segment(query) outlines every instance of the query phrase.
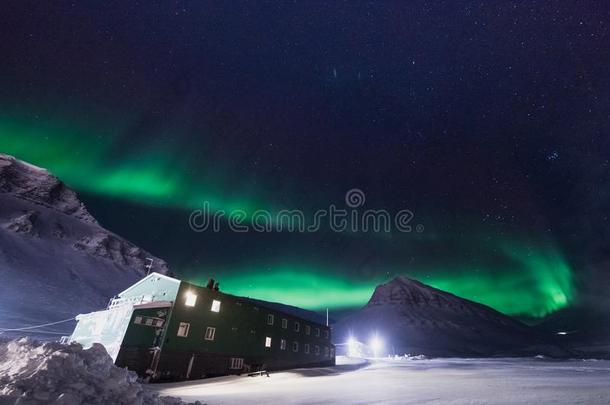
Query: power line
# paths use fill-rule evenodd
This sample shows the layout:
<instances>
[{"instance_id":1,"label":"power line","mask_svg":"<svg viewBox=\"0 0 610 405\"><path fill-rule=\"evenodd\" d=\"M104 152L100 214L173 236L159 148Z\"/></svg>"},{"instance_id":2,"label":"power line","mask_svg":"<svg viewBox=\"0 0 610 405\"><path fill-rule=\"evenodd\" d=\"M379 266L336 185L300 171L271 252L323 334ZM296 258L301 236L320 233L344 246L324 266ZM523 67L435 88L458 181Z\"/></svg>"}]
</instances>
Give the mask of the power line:
<instances>
[{"instance_id":1,"label":"power line","mask_svg":"<svg viewBox=\"0 0 610 405\"><path fill-rule=\"evenodd\" d=\"M48 323L43 324L24 327L18 328L14 328L10 329L0 328L0 332L18 331L22 331L44 327L58 324L74 320L77 318L73 317L71 318L59 321Z\"/></svg>"}]
</instances>

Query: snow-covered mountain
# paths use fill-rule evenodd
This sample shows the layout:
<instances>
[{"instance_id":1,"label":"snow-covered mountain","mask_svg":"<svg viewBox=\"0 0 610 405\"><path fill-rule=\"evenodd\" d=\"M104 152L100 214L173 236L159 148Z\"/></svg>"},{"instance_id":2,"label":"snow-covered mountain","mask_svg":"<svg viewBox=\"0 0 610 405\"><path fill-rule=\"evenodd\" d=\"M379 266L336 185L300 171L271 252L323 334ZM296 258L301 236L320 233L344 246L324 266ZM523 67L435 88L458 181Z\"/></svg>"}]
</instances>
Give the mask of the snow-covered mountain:
<instances>
[{"instance_id":1,"label":"snow-covered mountain","mask_svg":"<svg viewBox=\"0 0 610 405\"><path fill-rule=\"evenodd\" d=\"M541 353L563 355L559 349L542 345L538 337L530 327L491 308L456 296L404 277L399 277L377 287L367 305L355 313L341 320L334 326L333 335L336 343L345 342L350 336L361 342L368 342L375 333L383 343L383 353L408 354L422 354L434 356L484 356L505 354L534 354Z\"/></svg>"},{"instance_id":2,"label":"snow-covered mountain","mask_svg":"<svg viewBox=\"0 0 610 405\"><path fill-rule=\"evenodd\" d=\"M104 308L111 297L146 275L147 258L153 259L153 270L167 275L171 272L165 262L117 235L103 228L87 210L74 191L47 171L6 155L0 155L0 329L20 327L64 319L78 314ZM57 332L70 331L73 325L66 324L44 330Z\"/></svg>"}]
</instances>

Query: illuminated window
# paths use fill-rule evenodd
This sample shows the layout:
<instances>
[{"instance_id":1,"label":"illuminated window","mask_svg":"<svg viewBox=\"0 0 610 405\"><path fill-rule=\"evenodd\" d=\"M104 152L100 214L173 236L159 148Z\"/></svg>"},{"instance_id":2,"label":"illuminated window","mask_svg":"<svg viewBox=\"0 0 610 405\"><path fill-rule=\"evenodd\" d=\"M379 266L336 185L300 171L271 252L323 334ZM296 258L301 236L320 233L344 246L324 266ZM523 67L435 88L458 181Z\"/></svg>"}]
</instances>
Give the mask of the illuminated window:
<instances>
[{"instance_id":1,"label":"illuminated window","mask_svg":"<svg viewBox=\"0 0 610 405\"><path fill-rule=\"evenodd\" d=\"M282 321L282 328L285 329L287 328L288 323L287 319L283 318Z\"/></svg>"},{"instance_id":2,"label":"illuminated window","mask_svg":"<svg viewBox=\"0 0 610 405\"><path fill-rule=\"evenodd\" d=\"M136 324L141 324L142 322L142 316L136 316L134 322Z\"/></svg>"},{"instance_id":3,"label":"illuminated window","mask_svg":"<svg viewBox=\"0 0 610 405\"><path fill-rule=\"evenodd\" d=\"M230 361L231 361L230 365L230 369L242 369L243 367L244 359L242 358L231 358Z\"/></svg>"},{"instance_id":4,"label":"illuminated window","mask_svg":"<svg viewBox=\"0 0 610 405\"><path fill-rule=\"evenodd\" d=\"M299 347L299 343L297 342L293 342L292 348L293 352L298 352Z\"/></svg>"},{"instance_id":5,"label":"illuminated window","mask_svg":"<svg viewBox=\"0 0 610 405\"><path fill-rule=\"evenodd\" d=\"M315 345L314 352L316 356L320 354L320 349L318 345Z\"/></svg>"},{"instance_id":6,"label":"illuminated window","mask_svg":"<svg viewBox=\"0 0 610 405\"><path fill-rule=\"evenodd\" d=\"M295 332L299 332L300 330L300 324L299 322L295 322L294 325L294 330Z\"/></svg>"},{"instance_id":7,"label":"illuminated window","mask_svg":"<svg viewBox=\"0 0 610 405\"><path fill-rule=\"evenodd\" d=\"M265 347L270 348L272 344L272 338L270 337L266 337L265 340Z\"/></svg>"},{"instance_id":8,"label":"illuminated window","mask_svg":"<svg viewBox=\"0 0 610 405\"><path fill-rule=\"evenodd\" d=\"M283 350L287 349L286 348L286 341L285 339L281 339L280 349Z\"/></svg>"},{"instance_id":9,"label":"illuminated window","mask_svg":"<svg viewBox=\"0 0 610 405\"><path fill-rule=\"evenodd\" d=\"M189 331L190 325L189 323L181 322L180 322L177 333L177 336L182 337L187 337Z\"/></svg>"},{"instance_id":10,"label":"illuminated window","mask_svg":"<svg viewBox=\"0 0 610 405\"><path fill-rule=\"evenodd\" d=\"M305 344L304 347L304 352L305 354L309 354L310 350L310 346L309 344Z\"/></svg>"},{"instance_id":11,"label":"illuminated window","mask_svg":"<svg viewBox=\"0 0 610 405\"><path fill-rule=\"evenodd\" d=\"M215 337L215 330L217 330L213 327L207 327L206 330L205 334L204 339L209 341L213 341Z\"/></svg>"},{"instance_id":12,"label":"illuminated window","mask_svg":"<svg viewBox=\"0 0 610 405\"><path fill-rule=\"evenodd\" d=\"M315 335L316 337L320 337L320 330L321 329L317 328L315 330Z\"/></svg>"},{"instance_id":13,"label":"illuminated window","mask_svg":"<svg viewBox=\"0 0 610 405\"><path fill-rule=\"evenodd\" d=\"M310 335L311 327L309 325L305 325L305 333L306 335Z\"/></svg>"},{"instance_id":14,"label":"illuminated window","mask_svg":"<svg viewBox=\"0 0 610 405\"><path fill-rule=\"evenodd\" d=\"M153 325L153 319L151 318L146 318L145 323L145 325L149 326Z\"/></svg>"},{"instance_id":15,"label":"illuminated window","mask_svg":"<svg viewBox=\"0 0 610 405\"><path fill-rule=\"evenodd\" d=\"M191 292L192 291L187 291L185 294L185 305L190 307L194 307L196 303L197 299L197 295Z\"/></svg>"},{"instance_id":16,"label":"illuminated window","mask_svg":"<svg viewBox=\"0 0 610 405\"><path fill-rule=\"evenodd\" d=\"M213 300L212 302L211 311L214 312L219 312L220 310L220 308L221 302L217 300Z\"/></svg>"}]
</instances>

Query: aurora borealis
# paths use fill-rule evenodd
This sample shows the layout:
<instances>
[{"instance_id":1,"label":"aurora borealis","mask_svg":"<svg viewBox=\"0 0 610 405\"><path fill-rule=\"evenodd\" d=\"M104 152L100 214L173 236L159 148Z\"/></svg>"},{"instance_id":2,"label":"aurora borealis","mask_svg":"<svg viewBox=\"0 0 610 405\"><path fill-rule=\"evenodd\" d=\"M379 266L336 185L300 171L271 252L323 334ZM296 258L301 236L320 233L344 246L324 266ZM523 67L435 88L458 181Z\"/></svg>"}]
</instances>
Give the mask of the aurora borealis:
<instances>
[{"instance_id":1,"label":"aurora borealis","mask_svg":"<svg viewBox=\"0 0 610 405\"><path fill-rule=\"evenodd\" d=\"M513 315L537 319L603 293L610 280L600 264L608 262L608 181L610 174L607 111L610 77L597 56L606 46L596 7L578 10L551 4L467 6L435 0L422 9L417 3L383 7L377 4L325 5L249 5L234 9L227 4L123 5L93 9L85 5L8 8L5 14L12 22L0 28L6 44L0 75L0 151L48 169L80 193L90 211L106 227L167 260L179 277L202 283L214 275L226 292L319 310L349 310L365 304L377 284L401 274ZM301 210L308 214L335 204L342 207L345 192L355 187L366 192L366 209L411 210L423 233L335 233L326 228L314 233L194 233L188 227L189 213L206 202L215 210Z\"/></svg>"}]
</instances>

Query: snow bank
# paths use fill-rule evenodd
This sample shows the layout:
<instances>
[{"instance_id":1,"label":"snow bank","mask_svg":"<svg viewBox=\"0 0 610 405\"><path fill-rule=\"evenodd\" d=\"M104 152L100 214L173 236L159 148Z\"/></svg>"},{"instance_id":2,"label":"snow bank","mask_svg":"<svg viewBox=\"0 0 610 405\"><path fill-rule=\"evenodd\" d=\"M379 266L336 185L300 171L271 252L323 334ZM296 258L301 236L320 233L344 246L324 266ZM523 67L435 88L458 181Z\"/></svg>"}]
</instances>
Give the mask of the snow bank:
<instances>
[{"instance_id":1,"label":"snow bank","mask_svg":"<svg viewBox=\"0 0 610 405\"><path fill-rule=\"evenodd\" d=\"M161 396L148 390L138 382L136 374L123 368L116 367L102 345L95 344L89 349L84 350L80 344L64 345L56 342L42 343L26 338L16 340L0 340L0 402L29 405L47 404L66 405L90 404L145 405L176 405L185 403L175 398Z\"/></svg>"}]
</instances>

